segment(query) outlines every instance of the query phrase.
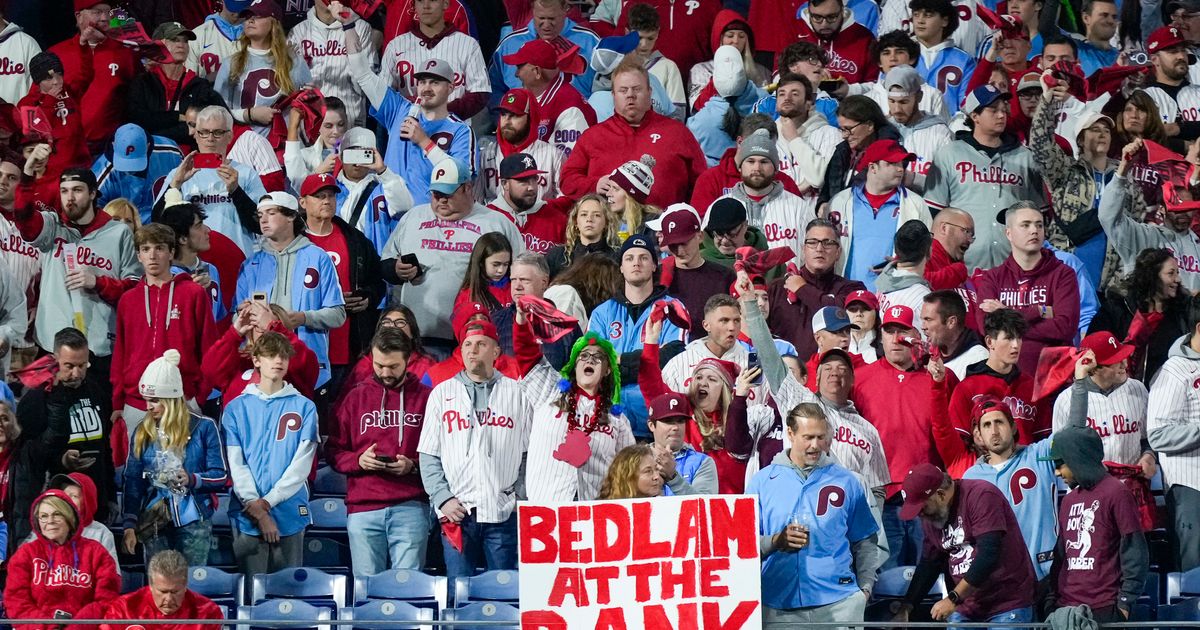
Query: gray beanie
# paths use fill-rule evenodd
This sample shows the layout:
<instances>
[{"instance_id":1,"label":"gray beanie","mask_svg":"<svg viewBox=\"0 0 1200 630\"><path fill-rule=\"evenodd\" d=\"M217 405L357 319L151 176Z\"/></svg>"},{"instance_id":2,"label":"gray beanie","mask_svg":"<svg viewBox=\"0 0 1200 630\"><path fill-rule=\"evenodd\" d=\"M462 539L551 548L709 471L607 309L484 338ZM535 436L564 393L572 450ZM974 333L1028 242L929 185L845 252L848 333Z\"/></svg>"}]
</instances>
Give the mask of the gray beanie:
<instances>
[{"instance_id":1,"label":"gray beanie","mask_svg":"<svg viewBox=\"0 0 1200 630\"><path fill-rule=\"evenodd\" d=\"M743 139L736 152L735 160L739 168L746 158L753 156L760 156L768 158L777 168L779 163L778 151L776 141L772 139L766 129L758 129L749 136Z\"/></svg>"}]
</instances>

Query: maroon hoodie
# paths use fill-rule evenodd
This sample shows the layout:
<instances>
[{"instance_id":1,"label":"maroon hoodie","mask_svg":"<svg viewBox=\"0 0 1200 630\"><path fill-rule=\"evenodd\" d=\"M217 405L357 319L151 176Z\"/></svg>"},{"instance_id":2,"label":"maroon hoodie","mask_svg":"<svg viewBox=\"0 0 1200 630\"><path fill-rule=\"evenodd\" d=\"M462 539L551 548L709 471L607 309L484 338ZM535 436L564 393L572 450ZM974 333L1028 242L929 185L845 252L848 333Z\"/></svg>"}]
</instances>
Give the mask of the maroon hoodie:
<instances>
[{"instance_id":1,"label":"maroon hoodie","mask_svg":"<svg viewBox=\"0 0 1200 630\"><path fill-rule=\"evenodd\" d=\"M999 266L985 271L979 275L976 283L978 301L981 305L988 299L998 299L1004 306L1019 312L1030 326L1024 337L1019 363L1020 369L1027 374L1035 374L1042 347L1071 345L1078 331L1080 304L1078 280L1073 270L1057 259L1050 249L1042 249L1041 259L1033 269L1026 271L1019 266L1011 255ZM1042 306L1051 307L1053 317L1043 317L1040 310ZM980 327L986 314L980 309L977 316Z\"/></svg>"},{"instance_id":2,"label":"maroon hoodie","mask_svg":"<svg viewBox=\"0 0 1200 630\"><path fill-rule=\"evenodd\" d=\"M818 277L803 266L799 272L807 283L794 294L785 287L786 277L772 283L768 290L770 309L768 320L769 327L773 333L794 345L799 357L809 357L818 349L812 333L812 315L825 306L842 306L847 295L856 290L866 290L861 282L847 279L831 272Z\"/></svg>"},{"instance_id":3,"label":"maroon hoodie","mask_svg":"<svg viewBox=\"0 0 1200 630\"><path fill-rule=\"evenodd\" d=\"M373 511L411 500L428 500L420 476L416 469L404 476L364 471L358 464L359 456L374 443L376 455L394 458L399 454L414 460L419 458L417 448L421 433L427 399L431 390L408 372L397 388L387 388L373 376L360 382L345 395L336 409L336 421L326 444L326 456L335 470L347 476L347 508L349 513Z\"/></svg>"}]
</instances>

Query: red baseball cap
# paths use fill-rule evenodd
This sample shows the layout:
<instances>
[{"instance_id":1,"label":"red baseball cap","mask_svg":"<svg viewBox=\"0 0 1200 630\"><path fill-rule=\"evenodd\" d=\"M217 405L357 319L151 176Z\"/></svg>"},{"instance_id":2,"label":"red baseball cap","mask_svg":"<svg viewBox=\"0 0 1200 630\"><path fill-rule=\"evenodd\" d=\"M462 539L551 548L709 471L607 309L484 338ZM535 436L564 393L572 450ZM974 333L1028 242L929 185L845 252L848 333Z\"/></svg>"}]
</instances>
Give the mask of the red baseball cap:
<instances>
[{"instance_id":1,"label":"red baseball cap","mask_svg":"<svg viewBox=\"0 0 1200 630\"><path fill-rule=\"evenodd\" d=\"M514 88L505 93L500 102L499 109L513 114L524 115L529 115L531 111L531 107L534 97L529 91L522 88Z\"/></svg>"},{"instance_id":2,"label":"red baseball cap","mask_svg":"<svg viewBox=\"0 0 1200 630\"><path fill-rule=\"evenodd\" d=\"M482 316L490 320L490 312L483 304L476 302L467 303L463 308L454 312L452 316L452 328L456 335L459 335L462 328L476 316ZM458 336L459 341L462 341L462 337Z\"/></svg>"},{"instance_id":3,"label":"red baseball cap","mask_svg":"<svg viewBox=\"0 0 1200 630\"><path fill-rule=\"evenodd\" d=\"M881 161L886 161L890 163L897 163L915 161L917 156L903 148L895 139L878 139L867 147L856 166L856 170L861 171L871 164Z\"/></svg>"},{"instance_id":4,"label":"red baseball cap","mask_svg":"<svg viewBox=\"0 0 1200 630\"><path fill-rule=\"evenodd\" d=\"M558 57L554 46L545 40L536 39L526 42L517 52L501 57L504 63L514 66L525 64L531 64L539 68L552 69L558 69Z\"/></svg>"},{"instance_id":5,"label":"red baseball cap","mask_svg":"<svg viewBox=\"0 0 1200 630\"><path fill-rule=\"evenodd\" d=\"M981 395L976 398L973 404L971 414L972 428L976 427L985 414L995 411L1001 412L1008 418L1009 422L1015 426L1012 410L1009 404L998 397L991 395Z\"/></svg>"},{"instance_id":6,"label":"red baseball cap","mask_svg":"<svg viewBox=\"0 0 1200 630\"><path fill-rule=\"evenodd\" d=\"M300 193L302 197L310 196L314 195L322 190L328 189L339 190L339 186L335 177L327 173L322 173L318 174L312 174L305 178L302 184Z\"/></svg>"},{"instance_id":7,"label":"red baseball cap","mask_svg":"<svg viewBox=\"0 0 1200 630\"><path fill-rule=\"evenodd\" d=\"M918 516L931 495L941 488L946 474L935 466L929 463L923 463L911 469L902 484L903 503L899 515L902 520L912 520Z\"/></svg>"},{"instance_id":8,"label":"red baseball cap","mask_svg":"<svg viewBox=\"0 0 1200 630\"><path fill-rule=\"evenodd\" d=\"M1120 343L1110 331L1098 331L1085 336L1081 343L1081 348L1093 351L1098 364L1102 366L1114 365L1128 358L1135 350L1135 346Z\"/></svg>"},{"instance_id":9,"label":"red baseball cap","mask_svg":"<svg viewBox=\"0 0 1200 630\"><path fill-rule=\"evenodd\" d=\"M881 328L891 324L898 324L910 329L914 329L914 314L911 308L901 305L893 305L884 310Z\"/></svg>"},{"instance_id":10,"label":"red baseball cap","mask_svg":"<svg viewBox=\"0 0 1200 630\"><path fill-rule=\"evenodd\" d=\"M482 335L490 338L498 343L498 333L494 324L489 320L476 320L469 321L462 326L459 332L459 344L463 343L469 338L473 336Z\"/></svg>"},{"instance_id":11,"label":"red baseball cap","mask_svg":"<svg viewBox=\"0 0 1200 630\"><path fill-rule=\"evenodd\" d=\"M1152 54L1177 46L1186 44L1187 42L1178 28L1174 26L1162 26L1155 30L1150 36L1147 41L1146 52Z\"/></svg>"},{"instance_id":12,"label":"red baseball cap","mask_svg":"<svg viewBox=\"0 0 1200 630\"><path fill-rule=\"evenodd\" d=\"M690 419L692 415L692 408L688 399L685 395L675 392L670 392L660 395L651 400L648 407L650 421L662 421L675 418L684 419Z\"/></svg>"},{"instance_id":13,"label":"red baseball cap","mask_svg":"<svg viewBox=\"0 0 1200 630\"><path fill-rule=\"evenodd\" d=\"M666 215L662 222L662 244L666 246L676 245L685 243L701 231L700 221L693 213L685 211L675 211Z\"/></svg>"},{"instance_id":14,"label":"red baseball cap","mask_svg":"<svg viewBox=\"0 0 1200 630\"><path fill-rule=\"evenodd\" d=\"M875 294L866 290L856 290L847 295L844 304L844 308L848 308L853 303L860 302L872 309L877 311L879 308L879 303Z\"/></svg>"}]
</instances>

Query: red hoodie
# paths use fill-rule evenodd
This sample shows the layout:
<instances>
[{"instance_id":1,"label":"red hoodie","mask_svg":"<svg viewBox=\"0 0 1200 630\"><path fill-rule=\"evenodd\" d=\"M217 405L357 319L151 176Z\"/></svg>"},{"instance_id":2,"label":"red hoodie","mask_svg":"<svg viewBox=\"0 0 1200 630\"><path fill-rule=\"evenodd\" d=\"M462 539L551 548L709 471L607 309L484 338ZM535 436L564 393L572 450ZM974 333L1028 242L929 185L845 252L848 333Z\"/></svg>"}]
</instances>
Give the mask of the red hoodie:
<instances>
[{"instance_id":1,"label":"red hoodie","mask_svg":"<svg viewBox=\"0 0 1200 630\"><path fill-rule=\"evenodd\" d=\"M830 40L823 40L813 31L808 21L808 13L806 8L803 20L795 20L799 40L814 43L826 51L830 59L827 69L834 78L843 78L849 83L859 83L876 80L880 73L876 58L872 50L875 43L875 36L862 25L854 22L850 9L844 9L844 21L841 30Z\"/></svg>"},{"instance_id":2,"label":"red hoodie","mask_svg":"<svg viewBox=\"0 0 1200 630\"><path fill-rule=\"evenodd\" d=\"M690 204L703 216L710 205L720 197L729 193L741 180L740 171L736 162L736 147L730 147L724 154L718 164L704 171L696 181L692 193ZM774 179L782 185L787 191L799 196L800 192L793 179L785 173L777 171Z\"/></svg>"},{"instance_id":3,"label":"red hoodie","mask_svg":"<svg viewBox=\"0 0 1200 630\"><path fill-rule=\"evenodd\" d=\"M913 467L923 463L941 464L931 434L932 414L941 413L942 407L934 405L933 380L926 370L901 371L885 359L885 357L855 371L855 383L851 397L862 416L877 428L885 451L892 482L886 489L889 498L900 490L900 485ZM957 384L957 379L952 372L947 371L948 388L952 391Z\"/></svg>"},{"instance_id":4,"label":"red hoodie","mask_svg":"<svg viewBox=\"0 0 1200 630\"><path fill-rule=\"evenodd\" d=\"M126 404L144 411L145 404L138 387L142 374L151 361L160 358L167 349L174 349L180 352L180 368L185 398L205 401L211 388L203 383L200 366L203 355L217 340L211 300L207 291L195 283L187 273L178 273L163 286L149 286L144 276L133 289L123 295L117 305L116 335L112 357L113 408L118 411Z\"/></svg>"},{"instance_id":5,"label":"red hoodie","mask_svg":"<svg viewBox=\"0 0 1200 630\"><path fill-rule=\"evenodd\" d=\"M690 197L691 186L707 168L706 158L691 131L682 123L649 110L638 127L632 126L618 113L583 133L563 167L560 180L563 195L575 198L594 192L599 179L608 176L623 163L638 159L645 154L651 155L656 161L653 171L655 179L647 203L663 208Z\"/></svg>"},{"instance_id":6,"label":"red hoodie","mask_svg":"<svg viewBox=\"0 0 1200 630\"><path fill-rule=\"evenodd\" d=\"M111 141L117 127L125 122L125 105L129 85L139 68L131 49L112 39L106 39L87 52L79 42L79 36L75 35L53 46L50 51L59 56L65 69L65 78L69 84L77 81L79 75L90 71L85 66L90 65L93 76L80 100L83 114L83 126L88 144L101 147Z\"/></svg>"},{"instance_id":7,"label":"red hoodie","mask_svg":"<svg viewBox=\"0 0 1200 630\"><path fill-rule=\"evenodd\" d=\"M808 0L750 1L748 20L757 37L755 50L777 54L781 52L789 45L797 40L799 33L797 17L799 6Z\"/></svg>"},{"instance_id":8,"label":"red hoodie","mask_svg":"<svg viewBox=\"0 0 1200 630\"><path fill-rule=\"evenodd\" d=\"M258 382L258 375L249 356L242 353L241 346L244 340L234 327L230 326L206 352L202 366L202 373L207 384L222 390L222 408L241 394L247 385ZM316 355L291 331L276 320L269 325L269 330L283 334L296 352L289 363L286 381L294 386L304 397L312 399L318 372Z\"/></svg>"},{"instance_id":9,"label":"red hoodie","mask_svg":"<svg viewBox=\"0 0 1200 630\"><path fill-rule=\"evenodd\" d=\"M530 121L536 130L538 139L556 146L570 142L571 138L560 138L555 134L559 116L571 109L577 109L584 118L589 128L595 126L597 122L595 111L582 95L570 82L571 76L562 72L546 89L536 96L538 117L534 117L531 108ZM571 130L566 130L562 132L570 134Z\"/></svg>"},{"instance_id":10,"label":"red hoodie","mask_svg":"<svg viewBox=\"0 0 1200 630\"><path fill-rule=\"evenodd\" d=\"M417 377L408 372L398 387L389 389L373 376L358 382L345 396L335 410L336 418L326 444L326 456L335 470L347 475L347 510L351 513L377 510L411 500L428 501L419 473L416 469L406 476L364 471L359 465L358 457L374 443L376 455L394 457L402 455L415 461L419 458L417 449L422 429L426 404L431 389L420 383Z\"/></svg>"},{"instance_id":11,"label":"red hoodie","mask_svg":"<svg viewBox=\"0 0 1200 630\"><path fill-rule=\"evenodd\" d=\"M710 31L710 49L714 55L716 50L720 47L724 32L734 25L746 32L748 40L747 46L749 50L756 51L753 31L744 17L732 9L722 9L715 18ZM695 102L691 106L690 112L698 112L709 99L717 95L711 76L698 95Z\"/></svg>"},{"instance_id":12,"label":"red hoodie","mask_svg":"<svg viewBox=\"0 0 1200 630\"><path fill-rule=\"evenodd\" d=\"M1078 331L1080 303L1078 279L1072 269L1057 259L1050 249L1042 249L1040 261L1029 271L1022 270L1011 254L1001 265L983 272L976 281L977 298L981 304L987 299L998 299L1003 305L1019 312L1030 326L1024 337L1019 364L1020 369L1029 374L1035 374L1042 347L1071 345ZM1053 317L1043 318L1040 311L1042 306L1051 307ZM981 329L985 314L980 309L977 318Z\"/></svg>"},{"instance_id":13,"label":"red hoodie","mask_svg":"<svg viewBox=\"0 0 1200 630\"><path fill-rule=\"evenodd\" d=\"M1040 405L1033 403L1033 378L1016 367L1007 375L998 373L983 361L968 367L965 377L954 390L950 398L948 409L949 418L964 440L972 441L973 425L971 413L975 401L979 396L990 395L1003 400L1012 411L1018 432L1017 443L1027 446L1050 435L1052 428L1052 413L1053 401L1045 401Z\"/></svg>"},{"instance_id":14,"label":"red hoodie","mask_svg":"<svg viewBox=\"0 0 1200 630\"><path fill-rule=\"evenodd\" d=\"M36 539L19 547L7 564L8 574L4 594L5 613L9 617L15 619L53 618L58 610L73 616L83 607L94 602L108 602L118 596L121 582L116 565L108 551L100 543L80 536L81 526L77 526L64 544L57 544L43 537L37 518L37 509L31 509L30 518ZM44 497L53 496L61 499L73 508L70 498L61 490L49 490L38 497L32 505L36 506ZM14 625L17 630L52 630L55 626L27 625Z\"/></svg>"},{"instance_id":15,"label":"red hoodie","mask_svg":"<svg viewBox=\"0 0 1200 630\"><path fill-rule=\"evenodd\" d=\"M89 606L78 615L79 618L102 618L111 620L132 619L160 620L173 619L203 619L220 620L224 618L221 608L209 599L190 590L185 592L179 610L169 615L162 614L154 602L153 595L147 586L113 600L106 605L96 604ZM158 624L147 626L115 622L99 625L99 630L144 630L149 627L158 630L219 630L223 627L219 624ZM73 626L79 630L85 630L85 626Z\"/></svg>"},{"instance_id":16,"label":"red hoodie","mask_svg":"<svg viewBox=\"0 0 1200 630\"><path fill-rule=\"evenodd\" d=\"M656 50L675 63L685 76L693 65L712 59L715 49L710 40L711 28L722 9L722 3L718 0L690 0L684 3L673 0L636 0L651 5L658 13L661 36L656 45ZM626 0L617 27L617 32L624 33L627 29L628 8L634 4L635 0Z\"/></svg>"},{"instance_id":17,"label":"red hoodie","mask_svg":"<svg viewBox=\"0 0 1200 630\"><path fill-rule=\"evenodd\" d=\"M80 47L81 65L80 71L76 73L67 72L63 88L57 97L42 92L38 84L34 83L25 97L18 102L19 107L38 107L45 117L52 134L53 151L48 161L47 172L56 174L69 167L90 167L91 159L85 140L83 112L80 103L80 96L85 94L93 78L92 63L87 63L92 57L91 47ZM54 180L57 186L57 176Z\"/></svg>"}]
</instances>

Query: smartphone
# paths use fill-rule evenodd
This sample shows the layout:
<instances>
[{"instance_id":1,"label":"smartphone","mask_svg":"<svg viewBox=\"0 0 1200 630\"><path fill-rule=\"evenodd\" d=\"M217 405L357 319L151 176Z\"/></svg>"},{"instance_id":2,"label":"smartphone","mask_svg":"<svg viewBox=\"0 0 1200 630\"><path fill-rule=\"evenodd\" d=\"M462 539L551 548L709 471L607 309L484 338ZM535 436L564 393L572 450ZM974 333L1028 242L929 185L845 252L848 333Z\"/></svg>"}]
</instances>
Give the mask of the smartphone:
<instances>
[{"instance_id":1,"label":"smartphone","mask_svg":"<svg viewBox=\"0 0 1200 630\"><path fill-rule=\"evenodd\" d=\"M386 455L376 455L375 458L380 461L386 464L391 464L396 462L396 459L394 457Z\"/></svg>"},{"instance_id":2,"label":"smartphone","mask_svg":"<svg viewBox=\"0 0 1200 630\"><path fill-rule=\"evenodd\" d=\"M749 352L747 369L759 368L760 372L756 378L752 382L752 384L757 385L762 384L763 375L761 371L761 363L756 349Z\"/></svg>"},{"instance_id":3,"label":"smartphone","mask_svg":"<svg viewBox=\"0 0 1200 630\"><path fill-rule=\"evenodd\" d=\"M254 292L252 295L252 301L266 303L268 300L268 295L264 292Z\"/></svg>"},{"instance_id":4,"label":"smartphone","mask_svg":"<svg viewBox=\"0 0 1200 630\"><path fill-rule=\"evenodd\" d=\"M223 161L223 159L218 154L204 153L197 153L193 160L193 166L197 169L215 169L220 167Z\"/></svg>"},{"instance_id":5,"label":"smartphone","mask_svg":"<svg viewBox=\"0 0 1200 630\"><path fill-rule=\"evenodd\" d=\"M827 79L819 82L819 89L826 92L833 92L840 88L845 82L840 79Z\"/></svg>"},{"instance_id":6,"label":"smartphone","mask_svg":"<svg viewBox=\"0 0 1200 630\"><path fill-rule=\"evenodd\" d=\"M375 151L372 149L348 148L341 151L341 157L343 164L356 165L369 165L374 163L375 157Z\"/></svg>"}]
</instances>

